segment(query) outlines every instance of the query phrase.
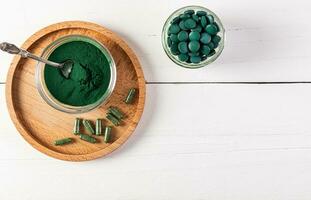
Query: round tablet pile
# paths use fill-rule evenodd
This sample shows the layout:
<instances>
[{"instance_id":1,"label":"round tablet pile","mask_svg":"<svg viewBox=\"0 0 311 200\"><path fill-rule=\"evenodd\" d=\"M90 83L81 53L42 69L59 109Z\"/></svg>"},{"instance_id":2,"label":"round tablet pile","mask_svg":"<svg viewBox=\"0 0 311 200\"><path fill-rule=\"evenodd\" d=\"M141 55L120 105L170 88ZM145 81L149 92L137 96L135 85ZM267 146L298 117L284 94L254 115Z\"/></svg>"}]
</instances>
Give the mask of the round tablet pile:
<instances>
[{"instance_id":1,"label":"round tablet pile","mask_svg":"<svg viewBox=\"0 0 311 200\"><path fill-rule=\"evenodd\" d=\"M215 21L213 16L204 11L187 10L183 13L173 19L168 29L168 33L167 42L171 52L173 55L177 56L180 61L190 63L198 63L205 60L216 53L215 50L218 46L219 42L221 41L221 37L216 34L219 32L219 27Z\"/></svg>"}]
</instances>

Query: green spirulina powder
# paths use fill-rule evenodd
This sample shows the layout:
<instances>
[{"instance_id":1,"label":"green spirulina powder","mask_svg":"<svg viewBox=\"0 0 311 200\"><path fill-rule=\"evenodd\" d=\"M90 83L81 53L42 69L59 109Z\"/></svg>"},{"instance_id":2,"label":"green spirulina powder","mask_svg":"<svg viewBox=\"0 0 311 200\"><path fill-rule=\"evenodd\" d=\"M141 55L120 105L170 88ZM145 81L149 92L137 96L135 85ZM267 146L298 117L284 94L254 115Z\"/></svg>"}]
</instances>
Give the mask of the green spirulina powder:
<instances>
[{"instance_id":1,"label":"green spirulina powder","mask_svg":"<svg viewBox=\"0 0 311 200\"><path fill-rule=\"evenodd\" d=\"M59 69L46 65L44 72L44 77L46 85L51 94L59 101L65 104L73 106L83 106L91 104L99 100L106 91L109 85L110 79L110 68L109 63L106 57L99 48L90 43L82 41L73 41L64 44L56 48L49 57L49 60L60 63L69 59L73 61L74 65L69 78L65 78L61 73Z\"/></svg>"}]
</instances>

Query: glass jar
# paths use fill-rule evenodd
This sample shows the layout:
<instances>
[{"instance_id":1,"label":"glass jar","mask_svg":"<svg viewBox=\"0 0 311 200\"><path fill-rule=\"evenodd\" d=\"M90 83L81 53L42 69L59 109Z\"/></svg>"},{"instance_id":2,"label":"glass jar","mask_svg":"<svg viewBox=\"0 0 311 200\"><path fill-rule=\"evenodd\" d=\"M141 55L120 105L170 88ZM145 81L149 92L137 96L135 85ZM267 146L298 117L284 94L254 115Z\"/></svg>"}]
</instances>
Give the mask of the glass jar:
<instances>
[{"instance_id":1,"label":"glass jar","mask_svg":"<svg viewBox=\"0 0 311 200\"><path fill-rule=\"evenodd\" d=\"M164 25L162 31L162 45L168 57L175 63L183 67L193 69L202 67L207 65L211 63L217 59L221 53L224 47L225 34L225 30L220 20L215 13L214 13L210 10L204 7L198 6L186 6L175 11L169 16ZM198 63L189 63L178 60L178 56L172 54L167 42L168 32L171 22L174 18L185 12L186 10L203 11L207 12L208 14L213 16L214 20L217 24L219 28L219 31L217 35L221 36L221 41L220 41L218 46L215 50L216 53L205 60Z\"/></svg>"},{"instance_id":2,"label":"glass jar","mask_svg":"<svg viewBox=\"0 0 311 200\"><path fill-rule=\"evenodd\" d=\"M113 58L108 49L100 42L86 36L80 35L70 35L58 39L45 48L41 56L43 59L48 59L52 52L58 47L66 43L74 41L80 41L87 42L93 45L99 49L103 53L107 59L110 67L110 81L107 90L103 94L100 99L93 103L83 106L73 106L65 104L59 101L55 98L52 95L49 91L46 85L44 75L45 64L40 62L37 63L35 75L36 87L41 96L45 101L47 103L54 108L62 112L75 114L87 112L92 110L98 107L104 103L108 99L112 92L114 88L116 81L116 66Z\"/></svg>"}]
</instances>

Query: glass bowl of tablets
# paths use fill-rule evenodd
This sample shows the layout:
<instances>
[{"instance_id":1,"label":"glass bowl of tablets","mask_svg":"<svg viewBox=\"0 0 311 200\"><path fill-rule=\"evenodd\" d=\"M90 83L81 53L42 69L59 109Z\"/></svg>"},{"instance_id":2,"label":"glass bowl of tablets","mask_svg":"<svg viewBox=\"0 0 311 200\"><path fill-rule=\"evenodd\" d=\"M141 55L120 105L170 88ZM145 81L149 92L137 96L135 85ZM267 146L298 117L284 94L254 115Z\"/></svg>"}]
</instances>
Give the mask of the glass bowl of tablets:
<instances>
[{"instance_id":1,"label":"glass bowl of tablets","mask_svg":"<svg viewBox=\"0 0 311 200\"><path fill-rule=\"evenodd\" d=\"M207 65L213 62L220 56L224 47L225 35L225 30L218 16L210 10L204 7L198 6L187 6L177 10L170 15L163 26L162 35L162 45L167 55L172 61L181 66L187 68L199 68Z\"/></svg>"}]
</instances>

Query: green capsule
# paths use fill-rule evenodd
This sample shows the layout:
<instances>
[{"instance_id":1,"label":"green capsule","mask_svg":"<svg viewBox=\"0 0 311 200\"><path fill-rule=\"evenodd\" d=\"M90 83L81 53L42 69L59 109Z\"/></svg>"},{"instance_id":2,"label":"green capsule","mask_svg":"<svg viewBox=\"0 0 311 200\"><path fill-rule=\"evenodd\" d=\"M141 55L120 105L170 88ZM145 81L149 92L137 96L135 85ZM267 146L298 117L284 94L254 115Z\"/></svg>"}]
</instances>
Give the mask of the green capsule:
<instances>
[{"instance_id":1,"label":"green capsule","mask_svg":"<svg viewBox=\"0 0 311 200\"><path fill-rule=\"evenodd\" d=\"M175 24L179 22L180 20L179 16L178 16L174 18L173 19L171 22L171 24Z\"/></svg>"},{"instance_id":2,"label":"green capsule","mask_svg":"<svg viewBox=\"0 0 311 200\"><path fill-rule=\"evenodd\" d=\"M178 43L177 42L173 42L171 45L170 49L172 54L174 55L178 55L180 53L178 49Z\"/></svg>"},{"instance_id":3,"label":"green capsule","mask_svg":"<svg viewBox=\"0 0 311 200\"><path fill-rule=\"evenodd\" d=\"M177 36L178 40L181 41L186 41L188 39L188 35L187 31L180 31Z\"/></svg>"},{"instance_id":4,"label":"green capsule","mask_svg":"<svg viewBox=\"0 0 311 200\"><path fill-rule=\"evenodd\" d=\"M214 24L210 24L206 26L205 29L206 32L211 35L215 35L217 32L217 28Z\"/></svg>"},{"instance_id":5,"label":"green capsule","mask_svg":"<svg viewBox=\"0 0 311 200\"><path fill-rule=\"evenodd\" d=\"M199 16L204 16L208 14L204 11L198 11L195 13Z\"/></svg>"},{"instance_id":6,"label":"green capsule","mask_svg":"<svg viewBox=\"0 0 311 200\"><path fill-rule=\"evenodd\" d=\"M97 142L96 138L93 137L86 134L80 134L80 139L86 141L90 143L96 143Z\"/></svg>"},{"instance_id":7,"label":"green capsule","mask_svg":"<svg viewBox=\"0 0 311 200\"><path fill-rule=\"evenodd\" d=\"M110 113L115 116L118 120L120 120L124 118L124 114L116 107L111 107L113 106L109 107L108 112L109 113Z\"/></svg>"},{"instance_id":8,"label":"green capsule","mask_svg":"<svg viewBox=\"0 0 311 200\"><path fill-rule=\"evenodd\" d=\"M211 42L207 44L208 46L211 50L215 48L215 44L212 42Z\"/></svg>"},{"instance_id":9,"label":"green capsule","mask_svg":"<svg viewBox=\"0 0 311 200\"><path fill-rule=\"evenodd\" d=\"M76 118L74 124L73 133L74 135L78 135L80 132L80 119L78 118Z\"/></svg>"},{"instance_id":10,"label":"green capsule","mask_svg":"<svg viewBox=\"0 0 311 200\"><path fill-rule=\"evenodd\" d=\"M200 33L197 31L191 31L189 35L189 38L191 41L194 40L198 41L200 38Z\"/></svg>"},{"instance_id":11,"label":"green capsule","mask_svg":"<svg viewBox=\"0 0 311 200\"><path fill-rule=\"evenodd\" d=\"M191 15L189 14L181 14L179 17L179 18L185 20L183 19L187 19L191 17Z\"/></svg>"},{"instance_id":12,"label":"green capsule","mask_svg":"<svg viewBox=\"0 0 311 200\"><path fill-rule=\"evenodd\" d=\"M190 59L191 62L194 63L199 63L201 61L201 57L199 56L191 56Z\"/></svg>"},{"instance_id":13,"label":"green capsule","mask_svg":"<svg viewBox=\"0 0 311 200\"><path fill-rule=\"evenodd\" d=\"M183 62L187 61L189 57L187 54L179 54L178 57L179 60Z\"/></svg>"},{"instance_id":14,"label":"green capsule","mask_svg":"<svg viewBox=\"0 0 311 200\"><path fill-rule=\"evenodd\" d=\"M107 113L106 118L110 121L116 126L119 126L120 125L120 121L113 115L111 113Z\"/></svg>"},{"instance_id":15,"label":"green capsule","mask_svg":"<svg viewBox=\"0 0 311 200\"><path fill-rule=\"evenodd\" d=\"M202 27L204 28L207 24L207 20L206 16L202 16L201 18L201 22L200 22Z\"/></svg>"},{"instance_id":16,"label":"green capsule","mask_svg":"<svg viewBox=\"0 0 311 200\"><path fill-rule=\"evenodd\" d=\"M200 38L200 42L204 44L208 44L211 40L211 36L207 33L202 33Z\"/></svg>"},{"instance_id":17,"label":"green capsule","mask_svg":"<svg viewBox=\"0 0 311 200\"><path fill-rule=\"evenodd\" d=\"M191 52L195 52L199 50L200 48L200 43L198 41L194 40L192 41L190 41L188 45L188 47Z\"/></svg>"},{"instance_id":18,"label":"green capsule","mask_svg":"<svg viewBox=\"0 0 311 200\"><path fill-rule=\"evenodd\" d=\"M208 55L209 54L211 50L209 46L208 45L204 45L201 47L201 51L202 55Z\"/></svg>"},{"instance_id":19,"label":"green capsule","mask_svg":"<svg viewBox=\"0 0 311 200\"><path fill-rule=\"evenodd\" d=\"M201 25L198 24L194 29L191 29L191 31L195 31L200 33L201 31L202 33L202 29Z\"/></svg>"},{"instance_id":20,"label":"green capsule","mask_svg":"<svg viewBox=\"0 0 311 200\"><path fill-rule=\"evenodd\" d=\"M128 93L126 98L125 101L126 104L131 104L133 102L136 95L136 89L135 88L131 88ZM176 43L176 48L178 48L177 44Z\"/></svg>"},{"instance_id":21,"label":"green capsule","mask_svg":"<svg viewBox=\"0 0 311 200\"><path fill-rule=\"evenodd\" d=\"M111 133L112 127L110 126L106 126L105 128L104 137L104 141L105 143L109 143L111 139Z\"/></svg>"},{"instance_id":22,"label":"green capsule","mask_svg":"<svg viewBox=\"0 0 311 200\"><path fill-rule=\"evenodd\" d=\"M216 35L212 38L212 42L216 44L217 42L217 44L221 41L221 37L217 35Z\"/></svg>"},{"instance_id":23,"label":"green capsule","mask_svg":"<svg viewBox=\"0 0 311 200\"><path fill-rule=\"evenodd\" d=\"M91 122L89 120L83 119L83 121L82 122L86 130L92 134L93 135L95 135L95 132L93 127L92 126Z\"/></svg>"},{"instance_id":24,"label":"green capsule","mask_svg":"<svg viewBox=\"0 0 311 200\"><path fill-rule=\"evenodd\" d=\"M214 45L214 49L216 49L219 45L219 43L214 43L213 41Z\"/></svg>"},{"instance_id":25,"label":"green capsule","mask_svg":"<svg viewBox=\"0 0 311 200\"><path fill-rule=\"evenodd\" d=\"M169 28L168 33L171 34L175 34L179 32L180 31L180 27L176 24L171 24L171 26Z\"/></svg>"},{"instance_id":26,"label":"green capsule","mask_svg":"<svg viewBox=\"0 0 311 200\"><path fill-rule=\"evenodd\" d=\"M172 42L170 38L171 37L167 37L167 41L168 47L171 47Z\"/></svg>"},{"instance_id":27,"label":"green capsule","mask_svg":"<svg viewBox=\"0 0 311 200\"><path fill-rule=\"evenodd\" d=\"M207 15L208 22L209 24L213 24L214 22L214 17L211 15Z\"/></svg>"},{"instance_id":28,"label":"green capsule","mask_svg":"<svg viewBox=\"0 0 311 200\"><path fill-rule=\"evenodd\" d=\"M178 49L180 53L187 53L188 52L187 43L185 42L180 42L178 45Z\"/></svg>"},{"instance_id":29,"label":"green capsule","mask_svg":"<svg viewBox=\"0 0 311 200\"><path fill-rule=\"evenodd\" d=\"M183 13L186 14L187 14L191 15L195 13L194 10L187 10Z\"/></svg>"},{"instance_id":30,"label":"green capsule","mask_svg":"<svg viewBox=\"0 0 311 200\"><path fill-rule=\"evenodd\" d=\"M184 20L182 20L179 22L179 26L181 30L187 30L186 26L185 28Z\"/></svg>"},{"instance_id":31,"label":"green capsule","mask_svg":"<svg viewBox=\"0 0 311 200\"><path fill-rule=\"evenodd\" d=\"M218 33L220 30L220 29L217 23L215 22L213 24L216 28Z\"/></svg>"},{"instance_id":32,"label":"green capsule","mask_svg":"<svg viewBox=\"0 0 311 200\"><path fill-rule=\"evenodd\" d=\"M96 121L96 125L95 132L97 133L95 133L97 136L102 135L102 120L101 119L97 119Z\"/></svg>"},{"instance_id":33,"label":"green capsule","mask_svg":"<svg viewBox=\"0 0 311 200\"><path fill-rule=\"evenodd\" d=\"M178 34L171 34L169 37L172 42L179 42L177 35Z\"/></svg>"},{"instance_id":34,"label":"green capsule","mask_svg":"<svg viewBox=\"0 0 311 200\"><path fill-rule=\"evenodd\" d=\"M187 19L186 19L184 23L185 28L188 29L192 29L196 27L196 21L191 18Z\"/></svg>"},{"instance_id":35,"label":"green capsule","mask_svg":"<svg viewBox=\"0 0 311 200\"><path fill-rule=\"evenodd\" d=\"M55 146L59 146L71 143L73 140L70 138L65 138L63 139L55 140L54 143Z\"/></svg>"}]
</instances>

